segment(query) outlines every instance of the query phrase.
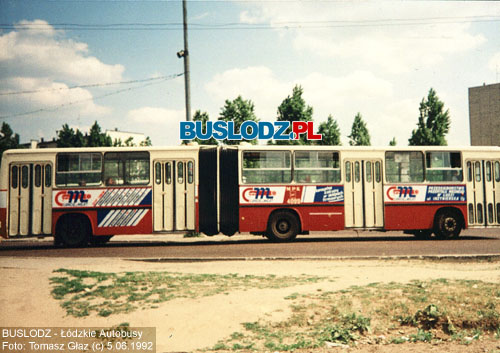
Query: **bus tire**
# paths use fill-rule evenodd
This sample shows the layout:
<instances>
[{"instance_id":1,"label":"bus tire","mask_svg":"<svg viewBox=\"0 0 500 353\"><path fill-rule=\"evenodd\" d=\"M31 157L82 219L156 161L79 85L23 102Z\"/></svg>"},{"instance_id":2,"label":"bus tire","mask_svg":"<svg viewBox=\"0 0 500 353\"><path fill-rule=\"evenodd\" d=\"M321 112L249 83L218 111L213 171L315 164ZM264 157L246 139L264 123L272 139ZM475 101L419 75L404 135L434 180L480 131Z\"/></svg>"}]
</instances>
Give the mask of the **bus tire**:
<instances>
[{"instance_id":1,"label":"bus tire","mask_svg":"<svg viewBox=\"0 0 500 353\"><path fill-rule=\"evenodd\" d=\"M67 215L63 217L58 221L56 229L56 239L61 242L64 246L69 247L80 247L88 245L89 241L91 237L91 228L88 220L85 216L77 214L72 215Z\"/></svg>"},{"instance_id":2,"label":"bus tire","mask_svg":"<svg viewBox=\"0 0 500 353\"><path fill-rule=\"evenodd\" d=\"M295 239L300 229L298 220L296 216L290 212L286 211L277 211L270 216L268 224L268 228L266 234L269 239L276 242L284 242L291 241Z\"/></svg>"},{"instance_id":3,"label":"bus tire","mask_svg":"<svg viewBox=\"0 0 500 353\"><path fill-rule=\"evenodd\" d=\"M437 238L442 239L450 239L457 238L461 232L462 226L461 220L457 212L452 210L443 210L436 216L435 227L435 233Z\"/></svg>"}]
</instances>

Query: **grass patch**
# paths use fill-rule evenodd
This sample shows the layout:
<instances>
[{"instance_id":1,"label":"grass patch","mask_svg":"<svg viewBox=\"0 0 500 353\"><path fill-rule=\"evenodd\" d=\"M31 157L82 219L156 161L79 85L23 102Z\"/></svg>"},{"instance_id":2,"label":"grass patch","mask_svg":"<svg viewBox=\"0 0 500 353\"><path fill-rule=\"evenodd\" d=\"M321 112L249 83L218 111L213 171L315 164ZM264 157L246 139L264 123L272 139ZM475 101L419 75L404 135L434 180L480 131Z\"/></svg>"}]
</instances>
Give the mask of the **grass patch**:
<instances>
[{"instance_id":1,"label":"grass patch","mask_svg":"<svg viewBox=\"0 0 500 353\"><path fill-rule=\"evenodd\" d=\"M447 341L454 341L465 345L487 336L493 339L500 338L500 288L498 284L464 280L454 281L440 279L431 281L413 281L407 284L391 283L386 284L374 283L362 287L354 286L348 289L335 292L325 292L299 296L294 293L283 299L291 301L292 314L287 320L276 323L263 321L244 323L241 332L235 332L227 339L219 342L219 347L223 346L228 350L239 350L234 347L244 347L251 343L254 351L291 351L301 348L309 349L323 348L329 344L351 345L362 344L403 344L409 342L422 342L436 344Z\"/></svg>"},{"instance_id":2,"label":"grass patch","mask_svg":"<svg viewBox=\"0 0 500 353\"><path fill-rule=\"evenodd\" d=\"M279 288L308 283L314 283L324 279L323 277L300 275L302 276L277 276L273 275L261 276L229 274L225 275L207 274L186 274L167 272L138 272L110 273L61 269L55 271L59 276L51 278L52 290L52 296L56 299L61 301L61 305L66 311L68 315L79 317L94 314L105 317L118 313L129 312L142 308L157 308L159 304L177 298L194 298L219 294L234 290L244 290L252 288Z\"/></svg>"}]
</instances>

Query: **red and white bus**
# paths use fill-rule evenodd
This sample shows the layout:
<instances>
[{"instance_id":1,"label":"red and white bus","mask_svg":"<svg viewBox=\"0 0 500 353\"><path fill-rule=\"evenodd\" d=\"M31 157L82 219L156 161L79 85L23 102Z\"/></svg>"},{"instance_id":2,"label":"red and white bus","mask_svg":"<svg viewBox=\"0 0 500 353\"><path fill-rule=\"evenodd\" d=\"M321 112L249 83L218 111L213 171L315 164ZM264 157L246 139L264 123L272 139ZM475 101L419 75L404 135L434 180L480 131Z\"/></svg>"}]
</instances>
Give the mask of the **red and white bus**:
<instances>
[{"instance_id":1,"label":"red and white bus","mask_svg":"<svg viewBox=\"0 0 500 353\"><path fill-rule=\"evenodd\" d=\"M55 243L73 246L106 242L111 236L119 234L141 234L195 231L211 235L222 233L229 236L242 231L264 235L275 241L291 241L298 235L314 231L331 231L347 229L359 229L380 231L401 230L419 237L456 238L463 228L500 227L500 148L496 147L390 147L386 148L319 146L246 146L198 146L122 148L78 148L11 150L4 152L0 172L0 233L3 237L54 236Z\"/></svg>"}]
</instances>

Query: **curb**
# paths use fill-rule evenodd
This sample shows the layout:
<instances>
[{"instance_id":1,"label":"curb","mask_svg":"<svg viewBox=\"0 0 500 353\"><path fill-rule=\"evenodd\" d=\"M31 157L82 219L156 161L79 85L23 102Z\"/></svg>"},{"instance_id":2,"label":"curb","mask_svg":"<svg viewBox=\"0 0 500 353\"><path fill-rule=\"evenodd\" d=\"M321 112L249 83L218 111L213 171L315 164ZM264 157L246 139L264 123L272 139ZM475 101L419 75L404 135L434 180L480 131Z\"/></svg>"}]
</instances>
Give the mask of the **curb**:
<instances>
[{"instance_id":1,"label":"curb","mask_svg":"<svg viewBox=\"0 0 500 353\"><path fill-rule=\"evenodd\" d=\"M500 260L500 254L477 254L473 255L415 255L381 256L338 256L316 257L306 257L302 256L296 257L219 257L191 258L187 257L183 258L134 258L122 259L127 261L148 262L183 263L184 262L201 262L246 261L322 261L365 260L383 260L387 261L394 260L423 260L446 261L475 261L480 260L487 261Z\"/></svg>"}]
</instances>

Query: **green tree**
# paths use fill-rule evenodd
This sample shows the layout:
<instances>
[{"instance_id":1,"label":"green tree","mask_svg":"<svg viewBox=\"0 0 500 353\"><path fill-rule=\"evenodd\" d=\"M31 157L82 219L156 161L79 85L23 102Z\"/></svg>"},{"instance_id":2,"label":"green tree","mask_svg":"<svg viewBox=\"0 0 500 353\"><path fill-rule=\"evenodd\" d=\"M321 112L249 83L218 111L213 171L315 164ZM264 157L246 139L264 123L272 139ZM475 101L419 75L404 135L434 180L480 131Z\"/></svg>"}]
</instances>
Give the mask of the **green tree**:
<instances>
[{"instance_id":1,"label":"green tree","mask_svg":"<svg viewBox=\"0 0 500 353\"><path fill-rule=\"evenodd\" d=\"M326 145L341 146L341 136L340 129L336 120L335 121L330 114L326 122L322 122L319 126L318 133L322 135L322 139L317 142L320 145Z\"/></svg>"},{"instance_id":2,"label":"green tree","mask_svg":"<svg viewBox=\"0 0 500 353\"><path fill-rule=\"evenodd\" d=\"M245 100L239 95L234 101L226 100L223 108L222 108L219 120L228 121L226 122L233 121L234 123L234 131L236 134L241 132L240 131L241 124L245 121L249 120L257 122L259 121L254 112L254 103L250 100ZM227 139L223 142L228 145L236 145L241 142L237 140L227 140ZM253 144L257 143L257 139L248 141ZM207 120L208 122L208 115Z\"/></svg>"},{"instance_id":3,"label":"green tree","mask_svg":"<svg viewBox=\"0 0 500 353\"><path fill-rule=\"evenodd\" d=\"M396 146L397 144L396 138L394 136L393 139L389 142L389 146Z\"/></svg>"},{"instance_id":4,"label":"green tree","mask_svg":"<svg viewBox=\"0 0 500 353\"><path fill-rule=\"evenodd\" d=\"M20 138L18 134L13 132L13 131L8 123L4 122L3 121L2 126L0 132L0 156L5 150L10 149L14 149L19 148L19 140Z\"/></svg>"},{"instance_id":5,"label":"green tree","mask_svg":"<svg viewBox=\"0 0 500 353\"><path fill-rule=\"evenodd\" d=\"M277 121L289 121L290 125L295 121L313 121L313 108L306 103L302 96L303 94L303 89L300 85L296 85L293 89L292 96L287 96L282 102L278 108L278 114ZM276 141L277 144L299 144L308 145L312 144L312 141L306 139L306 135L301 135L299 140ZM290 134L291 130L291 127L287 129L286 133Z\"/></svg>"},{"instance_id":6,"label":"green tree","mask_svg":"<svg viewBox=\"0 0 500 353\"><path fill-rule=\"evenodd\" d=\"M352 146L371 146L370 136L366 124L362 118L361 114L358 112L354 120L351 131L351 134L348 136L350 140L349 143Z\"/></svg>"},{"instance_id":7,"label":"green tree","mask_svg":"<svg viewBox=\"0 0 500 353\"><path fill-rule=\"evenodd\" d=\"M208 121L210 120L207 112L202 112L198 109L193 116L193 121L201 121L202 127L202 131L206 131L206 126ZM193 139L192 141L197 143L200 145L216 145L219 143L213 137L209 137L211 138L207 140L201 140L198 138ZM189 141L188 142L187 140L182 143L188 143Z\"/></svg>"},{"instance_id":8,"label":"green tree","mask_svg":"<svg viewBox=\"0 0 500 353\"><path fill-rule=\"evenodd\" d=\"M147 136L146 139L140 142L140 146L152 146L152 142L149 136Z\"/></svg>"},{"instance_id":9,"label":"green tree","mask_svg":"<svg viewBox=\"0 0 500 353\"><path fill-rule=\"evenodd\" d=\"M416 129L412 130L412 135L409 141L409 145L413 146L422 145L448 145L445 136L449 131L450 122L449 110L444 111L444 104L438 97L435 90L431 88L428 94L427 99L423 98L419 106L420 114Z\"/></svg>"},{"instance_id":10,"label":"green tree","mask_svg":"<svg viewBox=\"0 0 500 353\"><path fill-rule=\"evenodd\" d=\"M77 129L76 131L72 128L70 128L68 124L63 124L62 129L57 132L57 147L84 147L86 144L86 139L82 132Z\"/></svg>"},{"instance_id":11,"label":"green tree","mask_svg":"<svg viewBox=\"0 0 500 353\"><path fill-rule=\"evenodd\" d=\"M91 147L93 147L112 146L113 144L111 137L105 133L101 133L101 128L97 122L96 120L95 122L90 129L89 134L87 138L87 141L86 146Z\"/></svg>"}]
</instances>

